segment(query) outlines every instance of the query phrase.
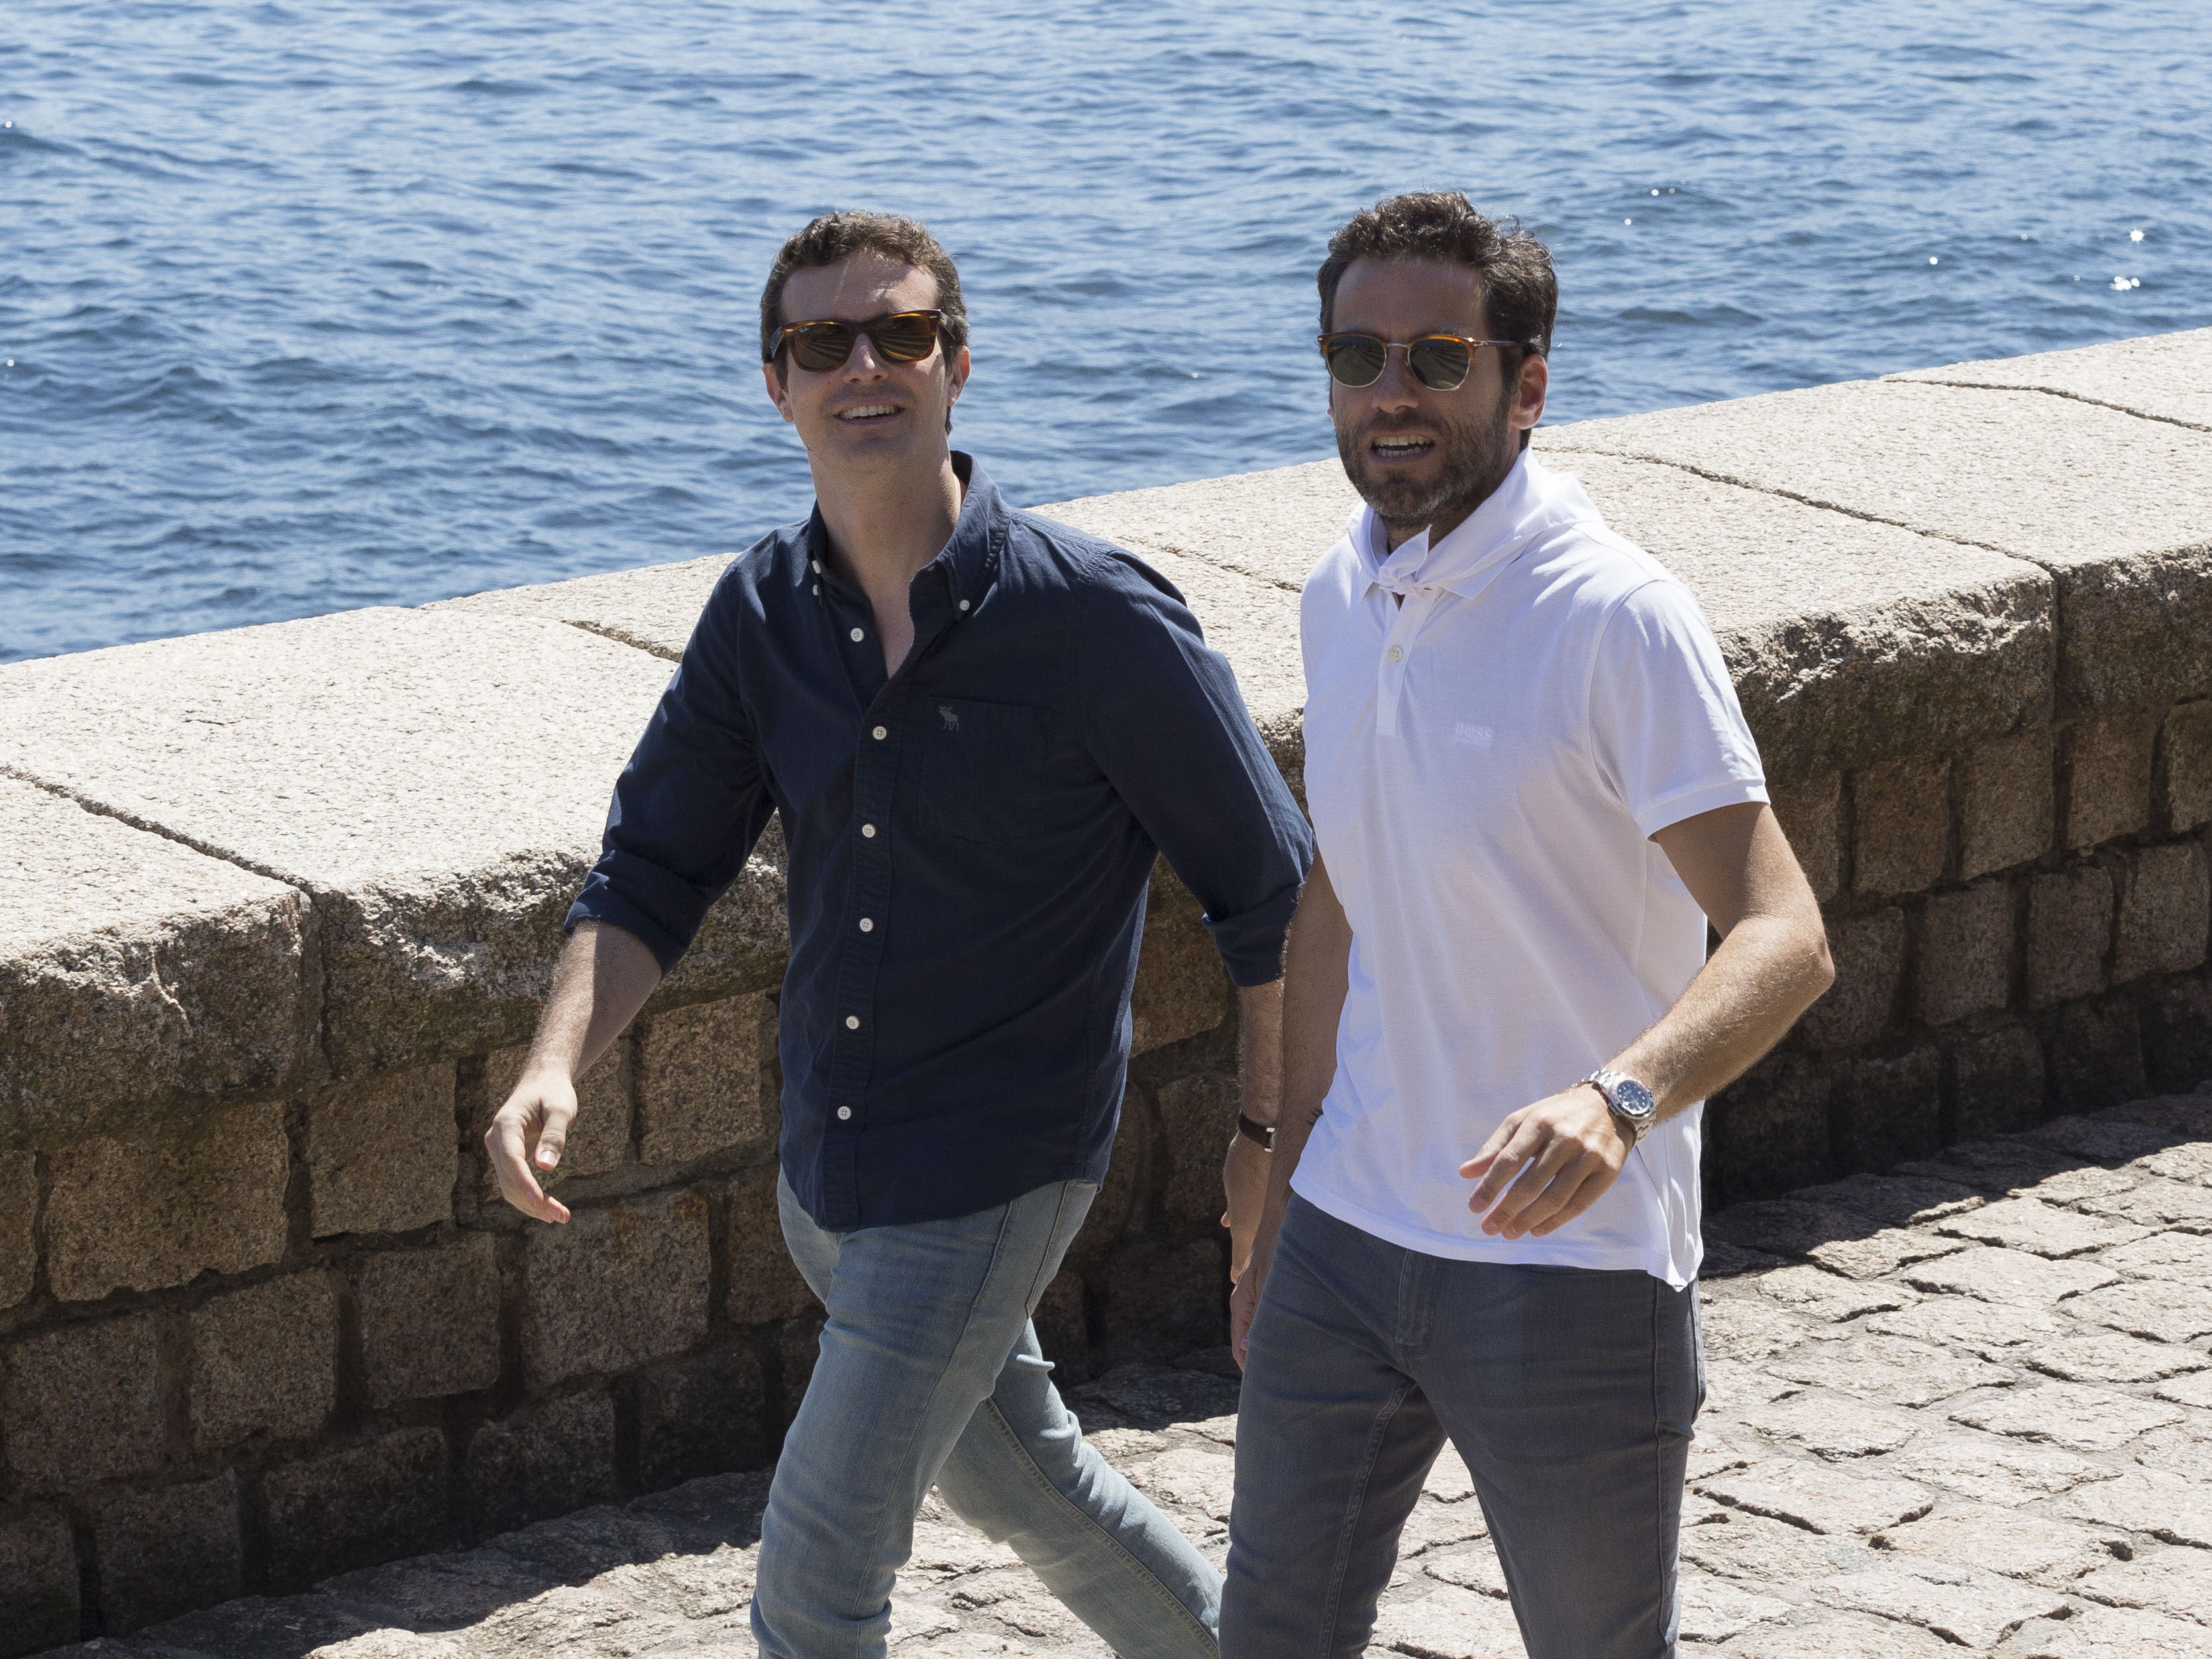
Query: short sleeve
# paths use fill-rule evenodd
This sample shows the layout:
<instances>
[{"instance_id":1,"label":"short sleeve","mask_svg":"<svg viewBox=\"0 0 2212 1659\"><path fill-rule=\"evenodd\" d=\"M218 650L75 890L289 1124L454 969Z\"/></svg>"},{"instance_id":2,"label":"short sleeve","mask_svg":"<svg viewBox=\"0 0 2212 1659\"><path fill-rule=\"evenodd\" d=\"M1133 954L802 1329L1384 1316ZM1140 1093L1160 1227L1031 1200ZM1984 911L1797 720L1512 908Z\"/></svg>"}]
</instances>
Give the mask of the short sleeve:
<instances>
[{"instance_id":1,"label":"short sleeve","mask_svg":"<svg viewBox=\"0 0 2212 1659\"><path fill-rule=\"evenodd\" d=\"M1717 807L1768 800L1762 764L1717 642L1693 599L1678 582L1662 578L1640 586L1617 604L1601 631L1589 687L1589 723L1597 763L1644 836Z\"/></svg>"}]
</instances>

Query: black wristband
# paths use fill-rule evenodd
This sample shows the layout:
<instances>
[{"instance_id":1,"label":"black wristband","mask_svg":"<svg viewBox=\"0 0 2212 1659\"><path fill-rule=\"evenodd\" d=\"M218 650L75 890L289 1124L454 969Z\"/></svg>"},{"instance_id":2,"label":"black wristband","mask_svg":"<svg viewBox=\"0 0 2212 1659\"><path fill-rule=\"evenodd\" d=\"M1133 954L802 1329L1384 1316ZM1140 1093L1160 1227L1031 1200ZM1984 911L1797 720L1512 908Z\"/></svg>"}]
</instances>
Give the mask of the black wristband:
<instances>
[{"instance_id":1,"label":"black wristband","mask_svg":"<svg viewBox=\"0 0 2212 1659\"><path fill-rule=\"evenodd\" d=\"M1239 1134L1259 1144L1265 1150L1272 1152L1274 1146L1275 1126L1260 1123L1240 1112L1237 1127Z\"/></svg>"}]
</instances>

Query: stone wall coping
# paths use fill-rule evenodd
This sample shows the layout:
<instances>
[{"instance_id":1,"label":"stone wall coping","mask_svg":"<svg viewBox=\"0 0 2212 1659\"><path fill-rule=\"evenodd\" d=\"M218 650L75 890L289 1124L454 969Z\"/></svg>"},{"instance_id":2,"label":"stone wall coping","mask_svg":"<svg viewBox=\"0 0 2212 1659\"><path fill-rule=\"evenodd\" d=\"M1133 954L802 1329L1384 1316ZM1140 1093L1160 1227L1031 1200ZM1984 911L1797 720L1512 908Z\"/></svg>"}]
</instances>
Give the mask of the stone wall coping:
<instances>
[{"instance_id":1,"label":"stone wall coping","mask_svg":"<svg viewBox=\"0 0 2212 1659\"><path fill-rule=\"evenodd\" d=\"M413 610L380 607L0 667L0 839L12 921L0 947L0 1146L40 1144L143 1102L372 1074L484 1052L526 1037L571 893L596 848L607 791L728 555L477 595ZM2212 384L2212 330L1543 429L1539 453L1581 477L1616 528L1650 548L1705 605L1775 777L1814 777L1960 745L2083 712L2199 696L2212 690L2212 431L2196 430L2201 386ZM1170 576L1228 657L1271 749L1296 782L1303 689L1295 608L1306 568L1342 530L1354 496L1334 460L1056 503L1039 511L1132 548ZM772 984L785 949L778 851L770 843L720 907L659 1006Z\"/></svg>"}]
</instances>

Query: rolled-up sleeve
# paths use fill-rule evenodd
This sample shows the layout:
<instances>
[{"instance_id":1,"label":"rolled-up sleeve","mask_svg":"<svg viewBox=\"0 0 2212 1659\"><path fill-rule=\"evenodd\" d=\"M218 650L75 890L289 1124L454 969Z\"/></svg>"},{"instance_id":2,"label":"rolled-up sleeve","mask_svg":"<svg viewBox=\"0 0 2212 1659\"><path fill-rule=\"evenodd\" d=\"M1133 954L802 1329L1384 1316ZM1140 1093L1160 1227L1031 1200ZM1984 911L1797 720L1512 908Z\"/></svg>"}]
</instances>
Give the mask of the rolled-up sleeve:
<instances>
[{"instance_id":1,"label":"rolled-up sleeve","mask_svg":"<svg viewBox=\"0 0 2212 1659\"><path fill-rule=\"evenodd\" d=\"M645 943L667 973L687 951L709 907L738 875L774 808L761 763L757 732L740 696L735 635L726 608L737 600L726 577L702 615L676 672L614 788L601 850L566 919L569 929L588 918L621 927Z\"/></svg>"},{"instance_id":2,"label":"rolled-up sleeve","mask_svg":"<svg viewBox=\"0 0 2212 1659\"><path fill-rule=\"evenodd\" d=\"M1311 831L1256 732L1226 659L1205 644L1199 624L1170 583L1133 558L1103 559L1101 578L1088 590L1079 633L1078 679L1086 744L1110 784L1204 909L1206 924L1235 984L1253 987L1280 977L1284 940L1312 852Z\"/></svg>"}]
</instances>

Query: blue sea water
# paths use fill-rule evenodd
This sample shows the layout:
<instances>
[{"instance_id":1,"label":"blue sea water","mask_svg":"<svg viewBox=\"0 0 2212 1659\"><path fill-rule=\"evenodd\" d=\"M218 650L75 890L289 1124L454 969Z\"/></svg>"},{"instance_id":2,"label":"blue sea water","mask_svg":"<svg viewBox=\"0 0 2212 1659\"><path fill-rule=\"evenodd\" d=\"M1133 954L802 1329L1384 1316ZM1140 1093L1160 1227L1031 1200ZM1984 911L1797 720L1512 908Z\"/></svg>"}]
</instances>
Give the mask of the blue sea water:
<instances>
[{"instance_id":1,"label":"blue sea water","mask_svg":"<svg viewBox=\"0 0 2212 1659\"><path fill-rule=\"evenodd\" d=\"M1002 0L836 7L599 0L0 0L0 660L378 603L400 603L735 548L807 507L804 456L760 391L754 319L760 280L781 237L830 204L877 206L924 216L962 263L977 363L958 431L1017 499L1037 502L1328 454L1310 276L1332 227L1384 192L1452 185L1536 228L1555 250L1563 291L1550 419L1611 414L2212 323L2212 4L2206 0L1503 0L1487 6Z\"/></svg>"}]
</instances>

